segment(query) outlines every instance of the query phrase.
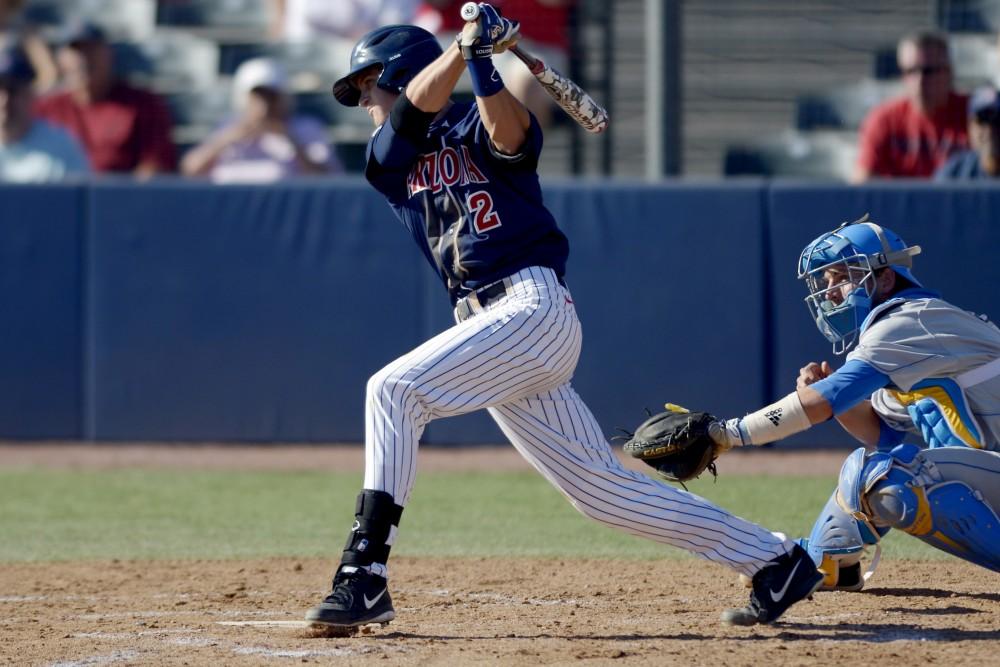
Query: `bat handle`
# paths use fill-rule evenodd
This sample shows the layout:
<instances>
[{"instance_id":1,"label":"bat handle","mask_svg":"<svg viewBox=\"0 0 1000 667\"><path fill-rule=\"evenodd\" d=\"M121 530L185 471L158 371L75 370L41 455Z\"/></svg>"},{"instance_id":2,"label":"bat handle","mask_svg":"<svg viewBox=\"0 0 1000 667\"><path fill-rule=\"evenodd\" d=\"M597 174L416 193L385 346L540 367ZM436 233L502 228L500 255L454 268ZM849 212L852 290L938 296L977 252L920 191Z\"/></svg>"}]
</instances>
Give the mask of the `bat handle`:
<instances>
[{"instance_id":1,"label":"bat handle","mask_svg":"<svg viewBox=\"0 0 1000 667\"><path fill-rule=\"evenodd\" d=\"M520 49L520 47L515 44L507 49L526 65L532 74L536 76L542 72L545 68L545 63L541 60Z\"/></svg>"},{"instance_id":2,"label":"bat handle","mask_svg":"<svg viewBox=\"0 0 1000 667\"><path fill-rule=\"evenodd\" d=\"M461 18L467 22L475 21L478 18L480 11L478 4L474 2L467 2L462 5L460 12Z\"/></svg>"}]
</instances>

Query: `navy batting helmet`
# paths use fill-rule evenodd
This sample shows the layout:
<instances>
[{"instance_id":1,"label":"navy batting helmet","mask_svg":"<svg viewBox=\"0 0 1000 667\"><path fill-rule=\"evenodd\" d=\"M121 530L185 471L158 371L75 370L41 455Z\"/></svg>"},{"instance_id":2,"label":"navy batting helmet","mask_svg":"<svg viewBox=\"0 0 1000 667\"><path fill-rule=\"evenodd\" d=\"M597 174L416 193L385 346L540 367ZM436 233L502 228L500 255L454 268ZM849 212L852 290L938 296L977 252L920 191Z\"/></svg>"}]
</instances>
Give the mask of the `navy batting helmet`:
<instances>
[{"instance_id":1,"label":"navy batting helmet","mask_svg":"<svg viewBox=\"0 0 1000 667\"><path fill-rule=\"evenodd\" d=\"M382 70L377 82L377 86L393 93L400 93L418 72L441 55L442 50L436 38L429 32L419 27L407 25L391 25L376 29L363 36L353 48L351 56L351 68L348 74L337 81L333 87L333 94L340 103L349 106L358 106L360 93L351 80L357 73L372 67L381 66Z\"/></svg>"}]
</instances>

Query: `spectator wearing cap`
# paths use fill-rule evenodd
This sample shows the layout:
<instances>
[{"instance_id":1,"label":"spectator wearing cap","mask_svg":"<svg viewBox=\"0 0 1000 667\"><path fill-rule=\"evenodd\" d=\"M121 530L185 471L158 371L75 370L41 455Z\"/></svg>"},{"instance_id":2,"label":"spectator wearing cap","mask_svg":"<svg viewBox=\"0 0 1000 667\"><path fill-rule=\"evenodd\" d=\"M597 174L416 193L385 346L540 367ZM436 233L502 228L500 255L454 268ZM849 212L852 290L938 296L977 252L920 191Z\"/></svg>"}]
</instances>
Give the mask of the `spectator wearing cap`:
<instances>
[{"instance_id":1,"label":"spectator wearing cap","mask_svg":"<svg viewBox=\"0 0 1000 667\"><path fill-rule=\"evenodd\" d=\"M858 160L852 181L860 182L873 178L909 177L914 178L928 178L953 154L968 148L966 113L968 97L954 91L948 45L945 38L935 33L923 33L907 37L900 41L897 50L897 60L902 74L904 95L880 105L871 111L863 123L860 131Z\"/></svg>"},{"instance_id":2,"label":"spectator wearing cap","mask_svg":"<svg viewBox=\"0 0 1000 667\"><path fill-rule=\"evenodd\" d=\"M133 87L117 78L115 74L112 51L102 30L93 24L85 23L72 26L63 36L57 58L65 89L38 100L36 111L40 116L66 129L82 143L95 170L101 172L129 173L142 178L174 170L176 163L169 112L162 99L150 92Z\"/></svg>"},{"instance_id":3,"label":"spectator wearing cap","mask_svg":"<svg viewBox=\"0 0 1000 667\"><path fill-rule=\"evenodd\" d=\"M234 75L233 98L235 116L205 141L188 152L181 162L182 173L189 176L207 176L216 183L267 183L301 175L338 173L344 171L330 146L325 126L313 117L293 114L286 73L278 62L269 58L255 58L242 63Z\"/></svg>"},{"instance_id":4,"label":"spectator wearing cap","mask_svg":"<svg viewBox=\"0 0 1000 667\"><path fill-rule=\"evenodd\" d=\"M0 49L0 182L43 182L58 181L69 175L86 173L89 169L87 159L81 147L69 133L33 117L32 110L35 71L24 52L17 48Z\"/></svg>"},{"instance_id":5,"label":"spectator wearing cap","mask_svg":"<svg viewBox=\"0 0 1000 667\"><path fill-rule=\"evenodd\" d=\"M983 87L976 90L970 98L968 109L968 120L971 149L956 154L936 172L935 179L939 181L979 179L1000 177L1000 93L993 87Z\"/></svg>"}]
</instances>

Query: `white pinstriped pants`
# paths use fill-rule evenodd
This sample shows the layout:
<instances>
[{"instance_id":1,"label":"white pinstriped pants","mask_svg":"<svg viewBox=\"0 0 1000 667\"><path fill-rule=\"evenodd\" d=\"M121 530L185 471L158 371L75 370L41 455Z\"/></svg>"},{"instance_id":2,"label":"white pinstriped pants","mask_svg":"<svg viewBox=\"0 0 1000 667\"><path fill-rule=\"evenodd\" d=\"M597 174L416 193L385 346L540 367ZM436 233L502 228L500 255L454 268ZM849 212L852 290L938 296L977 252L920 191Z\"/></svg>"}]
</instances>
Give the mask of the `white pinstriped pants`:
<instances>
[{"instance_id":1,"label":"white pinstriped pants","mask_svg":"<svg viewBox=\"0 0 1000 667\"><path fill-rule=\"evenodd\" d=\"M621 467L589 409L569 384L581 349L581 329L570 294L549 268L530 267L509 277L507 295L482 310L476 302L475 313L379 370L368 382L366 400L366 467L364 489L389 492L398 504L405 507L413 487L419 438L429 421L486 408L518 451L583 514L613 528L685 549L751 576L765 563L787 552L792 544L758 525L735 516L701 498Z\"/></svg>"}]
</instances>

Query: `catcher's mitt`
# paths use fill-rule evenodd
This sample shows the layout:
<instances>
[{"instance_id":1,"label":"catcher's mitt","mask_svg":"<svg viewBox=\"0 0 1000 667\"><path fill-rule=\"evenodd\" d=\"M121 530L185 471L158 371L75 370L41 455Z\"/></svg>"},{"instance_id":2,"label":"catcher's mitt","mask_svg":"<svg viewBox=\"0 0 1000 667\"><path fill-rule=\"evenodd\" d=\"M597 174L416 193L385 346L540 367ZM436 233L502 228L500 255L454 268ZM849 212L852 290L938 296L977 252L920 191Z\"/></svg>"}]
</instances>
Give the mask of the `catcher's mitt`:
<instances>
[{"instance_id":1,"label":"catcher's mitt","mask_svg":"<svg viewBox=\"0 0 1000 667\"><path fill-rule=\"evenodd\" d=\"M718 421L713 415L703 412L692 412L668 403L666 411L652 416L642 423L623 445L625 452L652 467L663 477L669 481L681 483L696 478L707 469L716 476L715 460L722 450L710 434L710 425Z\"/></svg>"}]
</instances>

